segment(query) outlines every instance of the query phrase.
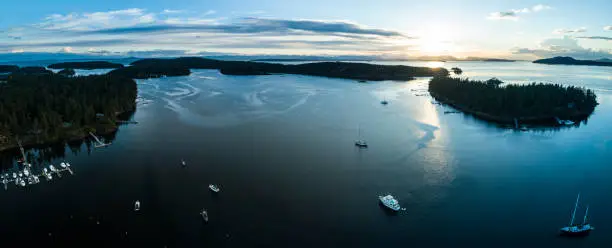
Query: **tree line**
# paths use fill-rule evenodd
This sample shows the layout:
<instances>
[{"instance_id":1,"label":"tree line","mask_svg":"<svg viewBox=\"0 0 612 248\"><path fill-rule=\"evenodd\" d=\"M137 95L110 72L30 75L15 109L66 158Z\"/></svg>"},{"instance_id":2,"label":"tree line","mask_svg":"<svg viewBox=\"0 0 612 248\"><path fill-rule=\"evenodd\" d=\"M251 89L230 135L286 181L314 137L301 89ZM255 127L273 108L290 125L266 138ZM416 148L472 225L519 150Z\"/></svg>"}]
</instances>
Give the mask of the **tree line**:
<instances>
[{"instance_id":1,"label":"tree line","mask_svg":"<svg viewBox=\"0 0 612 248\"><path fill-rule=\"evenodd\" d=\"M55 74L17 74L10 75L5 83L0 83L0 136L10 137L21 136L19 137L35 136L40 140L56 140L75 134L70 132L83 132L85 128L90 128L99 122L98 117L104 115L107 121L112 121L118 113L135 109L135 101L137 93L137 89L135 81L129 78L109 75L81 76L71 77Z\"/></svg>"},{"instance_id":2,"label":"tree line","mask_svg":"<svg viewBox=\"0 0 612 248\"><path fill-rule=\"evenodd\" d=\"M596 95L592 90L574 86L567 86L556 84L533 83L524 85L506 84L495 78L485 81L472 80L463 78L441 77L434 77L429 84L429 90L432 96L441 102L451 104L466 112L477 113L483 117L499 121L511 122L515 118L530 121L553 121L555 117L562 119L581 120L587 118L594 110L597 104Z\"/></svg>"}]
</instances>

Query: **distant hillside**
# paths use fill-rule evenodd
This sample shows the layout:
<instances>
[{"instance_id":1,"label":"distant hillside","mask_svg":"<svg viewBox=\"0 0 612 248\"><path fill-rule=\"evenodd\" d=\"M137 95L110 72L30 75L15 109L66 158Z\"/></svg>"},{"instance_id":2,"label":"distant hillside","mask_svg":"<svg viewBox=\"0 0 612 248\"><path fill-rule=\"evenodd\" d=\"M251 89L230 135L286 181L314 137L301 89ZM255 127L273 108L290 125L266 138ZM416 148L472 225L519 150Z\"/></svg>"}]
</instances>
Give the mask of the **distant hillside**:
<instances>
[{"instance_id":1,"label":"distant hillside","mask_svg":"<svg viewBox=\"0 0 612 248\"><path fill-rule=\"evenodd\" d=\"M602 62L611 62L612 64L612 59L605 58L601 58L603 59L599 59L595 61Z\"/></svg>"},{"instance_id":2,"label":"distant hillside","mask_svg":"<svg viewBox=\"0 0 612 248\"><path fill-rule=\"evenodd\" d=\"M296 65L289 65L270 63L239 61L226 61L202 58L198 57L184 57L173 59L144 59L133 62L130 67L123 68L112 71L111 74L123 74L129 77L136 78L141 78L166 76L189 75L189 69L216 69L227 75L256 75L279 74L295 74L361 80L396 80L400 81L411 80L415 77L445 76L449 74L448 70L441 68L417 67L397 65L380 65L364 63L330 62L326 62L308 63Z\"/></svg>"},{"instance_id":3,"label":"distant hillside","mask_svg":"<svg viewBox=\"0 0 612 248\"><path fill-rule=\"evenodd\" d=\"M543 59L533 61L533 63L543 64L558 65L580 65L601 66L612 66L612 62L606 62L591 60L577 60L571 57L555 57L551 58Z\"/></svg>"},{"instance_id":4,"label":"distant hillside","mask_svg":"<svg viewBox=\"0 0 612 248\"><path fill-rule=\"evenodd\" d=\"M96 69L113 69L125 67L121 64L114 63L103 61L88 61L86 62L67 62L52 64L48 66L48 68L57 69L89 69L87 70Z\"/></svg>"},{"instance_id":5,"label":"distant hillside","mask_svg":"<svg viewBox=\"0 0 612 248\"><path fill-rule=\"evenodd\" d=\"M515 60L502 59L494 58L469 57L465 58L459 58L452 56L423 56L415 58L415 60L424 61L474 61L495 62L515 62Z\"/></svg>"}]
</instances>

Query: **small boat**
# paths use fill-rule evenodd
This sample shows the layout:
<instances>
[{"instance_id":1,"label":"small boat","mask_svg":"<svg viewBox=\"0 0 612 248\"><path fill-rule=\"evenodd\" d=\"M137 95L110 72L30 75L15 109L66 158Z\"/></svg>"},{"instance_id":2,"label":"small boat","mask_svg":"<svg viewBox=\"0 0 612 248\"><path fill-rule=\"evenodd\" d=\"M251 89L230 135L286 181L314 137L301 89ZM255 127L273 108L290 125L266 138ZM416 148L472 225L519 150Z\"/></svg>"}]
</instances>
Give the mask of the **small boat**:
<instances>
[{"instance_id":1,"label":"small boat","mask_svg":"<svg viewBox=\"0 0 612 248\"><path fill-rule=\"evenodd\" d=\"M23 172L26 177L28 177L30 173L28 173L30 172L26 169L25 168Z\"/></svg>"},{"instance_id":2,"label":"small boat","mask_svg":"<svg viewBox=\"0 0 612 248\"><path fill-rule=\"evenodd\" d=\"M204 208L200 214L202 216L203 220L203 221L208 222L209 220L207 212Z\"/></svg>"},{"instance_id":3,"label":"small boat","mask_svg":"<svg viewBox=\"0 0 612 248\"><path fill-rule=\"evenodd\" d=\"M220 188L217 186L213 184L210 184L209 187L210 190L216 193L220 192Z\"/></svg>"},{"instance_id":4,"label":"small boat","mask_svg":"<svg viewBox=\"0 0 612 248\"><path fill-rule=\"evenodd\" d=\"M181 160L181 163L183 167L186 167L186 162L183 160Z\"/></svg>"},{"instance_id":5,"label":"small boat","mask_svg":"<svg viewBox=\"0 0 612 248\"><path fill-rule=\"evenodd\" d=\"M23 176L23 174L20 170L20 172L18 172L18 176L21 177Z\"/></svg>"},{"instance_id":6,"label":"small boat","mask_svg":"<svg viewBox=\"0 0 612 248\"><path fill-rule=\"evenodd\" d=\"M13 178L17 178L17 174L15 173L13 173Z\"/></svg>"},{"instance_id":7,"label":"small boat","mask_svg":"<svg viewBox=\"0 0 612 248\"><path fill-rule=\"evenodd\" d=\"M388 101L384 100L382 101L381 102L382 105L387 105L388 103Z\"/></svg>"},{"instance_id":8,"label":"small boat","mask_svg":"<svg viewBox=\"0 0 612 248\"><path fill-rule=\"evenodd\" d=\"M61 161L60 165L62 168L66 168L67 167L66 163L62 162Z\"/></svg>"},{"instance_id":9,"label":"small boat","mask_svg":"<svg viewBox=\"0 0 612 248\"><path fill-rule=\"evenodd\" d=\"M367 148L368 146L366 141L362 139L361 138L361 129L359 126L358 131L358 138L355 142L355 146L359 147L360 148Z\"/></svg>"},{"instance_id":10,"label":"small boat","mask_svg":"<svg viewBox=\"0 0 612 248\"><path fill-rule=\"evenodd\" d=\"M54 172L58 170L52 165L49 166L49 167L52 172Z\"/></svg>"},{"instance_id":11,"label":"small boat","mask_svg":"<svg viewBox=\"0 0 612 248\"><path fill-rule=\"evenodd\" d=\"M571 219L570 220L569 226L561 228L559 233L563 236L574 237L582 237L587 236L591 233L589 232L595 229L594 227L587 223L588 209L589 209L588 204L585 211L585 213L582 224L574 224L574 222L575 216L579 201L580 195L580 193L579 193L573 210Z\"/></svg>"},{"instance_id":12,"label":"small boat","mask_svg":"<svg viewBox=\"0 0 612 248\"><path fill-rule=\"evenodd\" d=\"M33 176L34 182L35 183L39 183L40 181L41 180L37 177L39 176Z\"/></svg>"},{"instance_id":13,"label":"small boat","mask_svg":"<svg viewBox=\"0 0 612 248\"><path fill-rule=\"evenodd\" d=\"M71 166L70 163L66 162L66 166L69 167Z\"/></svg>"},{"instance_id":14,"label":"small boat","mask_svg":"<svg viewBox=\"0 0 612 248\"><path fill-rule=\"evenodd\" d=\"M398 201L391 195L388 195L384 196L379 196L379 199L382 204L386 207L394 211L398 211L401 209Z\"/></svg>"},{"instance_id":15,"label":"small boat","mask_svg":"<svg viewBox=\"0 0 612 248\"><path fill-rule=\"evenodd\" d=\"M25 187L26 186L26 182L22 179L21 178L19 182L22 187Z\"/></svg>"},{"instance_id":16,"label":"small boat","mask_svg":"<svg viewBox=\"0 0 612 248\"><path fill-rule=\"evenodd\" d=\"M139 211L140 209L140 203L137 199L137 201L135 201L134 207L134 211Z\"/></svg>"}]
</instances>

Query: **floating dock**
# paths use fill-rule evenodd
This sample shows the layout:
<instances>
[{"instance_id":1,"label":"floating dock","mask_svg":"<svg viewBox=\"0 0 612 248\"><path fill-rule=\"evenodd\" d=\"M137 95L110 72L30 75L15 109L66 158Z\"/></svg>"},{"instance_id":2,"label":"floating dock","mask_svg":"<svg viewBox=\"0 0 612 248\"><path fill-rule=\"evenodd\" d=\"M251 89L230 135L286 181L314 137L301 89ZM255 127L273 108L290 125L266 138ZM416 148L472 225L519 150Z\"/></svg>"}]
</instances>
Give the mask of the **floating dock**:
<instances>
[{"instance_id":1,"label":"floating dock","mask_svg":"<svg viewBox=\"0 0 612 248\"><path fill-rule=\"evenodd\" d=\"M105 143L100 140L97 136L90 132L88 133L95 139L98 144L93 146L96 148L104 147L107 146L108 146L112 143Z\"/></svg>"}]
</instances>

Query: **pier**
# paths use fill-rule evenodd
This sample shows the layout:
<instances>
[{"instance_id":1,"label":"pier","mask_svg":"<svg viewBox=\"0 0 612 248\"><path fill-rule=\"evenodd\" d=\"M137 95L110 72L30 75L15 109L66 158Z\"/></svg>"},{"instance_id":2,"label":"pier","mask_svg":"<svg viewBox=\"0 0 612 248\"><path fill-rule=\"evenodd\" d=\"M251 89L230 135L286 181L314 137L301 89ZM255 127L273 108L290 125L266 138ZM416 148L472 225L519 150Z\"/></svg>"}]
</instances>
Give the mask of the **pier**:
<instances>
[{"instance_id":1,"label":"pier","mask_svg":"<svg viewBox=\"0 0 612 248\"><path fill-rule=\"evenodd\" d=\"M100 140L97 136L90 132L88 133L95 139L98 144L94 145L95 148L99 148L107 146L108 146L112 143L105 143Z\"/></svg>"}]
</instances>

